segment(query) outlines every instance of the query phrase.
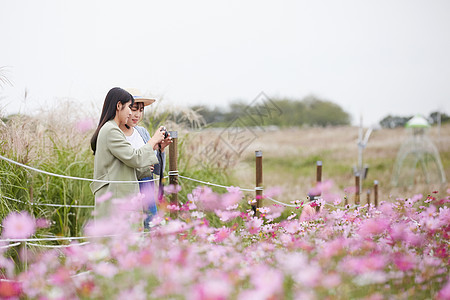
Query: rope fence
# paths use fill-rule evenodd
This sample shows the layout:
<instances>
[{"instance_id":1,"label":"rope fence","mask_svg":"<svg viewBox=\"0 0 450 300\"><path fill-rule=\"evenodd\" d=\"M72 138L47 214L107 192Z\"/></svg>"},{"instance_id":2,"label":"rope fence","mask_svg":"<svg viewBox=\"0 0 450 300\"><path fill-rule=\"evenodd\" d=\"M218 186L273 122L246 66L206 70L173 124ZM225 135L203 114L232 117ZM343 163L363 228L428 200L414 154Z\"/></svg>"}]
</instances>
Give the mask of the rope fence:
<instances>
[{"instance_id":1,"label":"rope fence","mask_svg":"<svg viewBox=\"0 0 450 300\"><path fill-rule=\"evenodd\" d=\"M33 238L16 238L0 239L0 244L3 243L16 242L20 243L25 242L29 244L30 242L47 241L66 241L85 240L102 238L119 237L123 235L117 234L111 234L109 235L92 236L72 237L57 237ZM149 234L149 232L136 232L135 235L144 235ZM82 243L78 244L75 244L72 246L84 244ZM38 244L37 246L43 246ZM129 234L128 232L127 235Z\"/></svg>"},{"instance_id":2,"label":"rope fence","mask_svg":"<svg viewBox=\"0 0 450 300\"><path fill-rule=\"evenodd\" d=\"M21 242L17 242L17 243L10 244L2 246L0 246L0 249L4 249L13 247L17 246L21 244Z\"/></svg>"},{"instance_id":3,"label":"rope fence","mask_svg":"<svg viewBox=\"0 0 450 300\"><path fill-rule=\"evenodd\" d=\"M91 243L89 242L84 242L79 244L75 244L59 245L51 245L37 244L28 242L27 245L35 246L35 247L52 248L68 248L77 245L77 246L81 246Z\"/></svg>"},{"instance_id":4,"label":"rope fence","mask_svg":"<svg viewBox=\"0 0 450 300\"><path fill-rule=\"evenodd\" d=\"M63 175L50 172L49 172L29 166L15 161L0 155L0 159L2 159L11 163L22 167L33 171L51 176L56 177L77 180L94 182L105 183L132 183L149 182L156 181L159 179L153 179L138 181L115 181L101 180L78 177Z\"/></svg>"},{"instance_id":5,"label":"rope fence","mask_svg":"<svg viewBox=\"0 0 450 300\"><path fill-rule=\"evenodd\" d=\"M89 205L67 205L57 204L45 203L27 202L12 198L2 195L0 195L3 198L12 201L25 204L39 206L61 207L76 208L95 208L95 206Z\"/></svg>"},{"instance_id":6,"label":"rope fence","mask_svg":"<svg viewBox=\"0 0 450 300\"><path fill-rule=\"evenodd\" d=\"M23 164L0 155L0 158L8 162L36 172L47 175L61 178L85 181L105 183L129 183L152 182L159 180L158 178L154 179L139 181L118 181L100 180L88 178L68 176L49 172ZM257 162L257 186L254 188L243 188L237 187L240 191L247 192L254 192L261 197L255 197L266 199L283 206L292 207L299 207L298 205L285 203L263 194L263 188L259 185L262 185L262 151L255 151ZM175 178L174 182L178 183L178 178L180 178L191 181L207 185L227 189L235 187L233 186L226 186L181 175L180 175L178 170L168 170L168 176L163 177L165 178L169 177L170 179ZM1 195L2 198L12 201L25 204L37 206L61 207L74 208L95 208L95 205L68 205L45 203L27 202ZM355 194L355 207L359 207L359 178L356 177L355 182L356 193ZM316 182L320 184L322 173L322 161L317 162ZM378 203L377 199L378 189L378 181L374 181L375 207ZM257 208L261 207L260 199L257 199L256 207L254 207L255 213ZM320 194L312 197L311 201L315 201L320 198ZM173 157L171 150L170 156ZM176 142L177 138L173 140Z\"/></svg>"},{"instance_id":7,"label":"rope fence","mask_svg":"<svg viewBox=\"0 0 450 300\"><path fill-rule=\"evenodd\" d=\"M237 188L241 191L246 192L254 192L256 195L256 205L252 203L252 208L257 215L259 215L258 208L261 208L261 199L266 199L275 203L288 207L299 207L299 205L286 203L272 198L263 193L262 180L262 151L255 151L256 163L256 188L243 188L218 184L181 175L177 169L177 147L178 133L175 131L171 131L172 141L173 141L169 147L169 168L168 175L163 178L169 177L170 184L178 185L178 178L207 185L226 189ZM118 181L102 180L87 178L70 176L58 174L46 171L26 165L0 155L0 158L8 162L33 171L55 177L92 182L107 183L129 183L152 182L159 180L159 178L140 181ZM95 208L95 205L69 205L46 203L27 202L2 195L0 195L3 198L11 201L36 206L62 207L75 208ZM360 201L360 179L356 173L355 180L355 203L354 207L359 207ZM317 160L316 181L316 185L320 184L322 180L322 162ZM374 181L374 194L375 198L374 205L378 206L378 181ZM312 202L317 201L321 198L320 194L316 195L308 195ZM172 204L178 203L177 193L170 195ZM370 194L368 191L367 196L367 201L370 205ZM346 199L345 207L349 207ZM316 210L320 209L317 205Z\"/></svg>"}]
</instances>

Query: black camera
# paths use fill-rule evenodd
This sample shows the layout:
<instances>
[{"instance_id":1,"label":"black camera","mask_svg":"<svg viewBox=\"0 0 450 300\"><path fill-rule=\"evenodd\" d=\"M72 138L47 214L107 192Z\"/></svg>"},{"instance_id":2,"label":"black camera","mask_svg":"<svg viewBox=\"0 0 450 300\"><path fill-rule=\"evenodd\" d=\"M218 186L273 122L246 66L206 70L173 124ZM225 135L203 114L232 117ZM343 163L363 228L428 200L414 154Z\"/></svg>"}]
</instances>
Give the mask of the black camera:
<instances>
[{"instance_id":1,"label":"black camera","mask_svg":"<svg viewBox=\"0 0 450 300\"><path fill-rule=\"evenodd\" d=\"M164 138L165 140L168 136L168 132L167 129L163 126L161 129L161 132L164 132Z\"/></svg>"}]
</instances>

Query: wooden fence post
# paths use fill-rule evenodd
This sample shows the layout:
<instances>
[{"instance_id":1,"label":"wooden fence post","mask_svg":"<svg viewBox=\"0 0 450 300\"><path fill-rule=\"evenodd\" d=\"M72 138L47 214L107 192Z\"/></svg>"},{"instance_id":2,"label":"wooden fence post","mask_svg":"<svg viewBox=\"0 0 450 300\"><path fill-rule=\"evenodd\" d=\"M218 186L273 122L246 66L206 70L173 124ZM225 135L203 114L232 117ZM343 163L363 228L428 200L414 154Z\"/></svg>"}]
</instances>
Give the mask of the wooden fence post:
<instances>
[{"instance_id":1,"label":"wooden fence post","mask_svg":"<svg viewBox=\"0 0 450 300\"><path fill-rule=\"evenodd\" d=\"M371 192L370 189L368 189L366 194L367 196L367 202L369 209L370 207L370 196Z\"/></svg>"},{"instance_id":2,"label":"wooden fence post","mask_svg":"<svg viewBox=\"0 0 450 300\"><path fill-rule=\"evenodd\" d=\"M375 207L378 207L378 180L374 180L374 203Z\"/></svg>"},{"instance_id":3,"label":"wooden fence post","mask_svg":"<svg viewBox=\"0 0 450 300\"><path fill-rule=\"evenodd\" d=\"M360 174L357 172L355 175L355 205L359 205L360 203Z\"/></svg>"},{"instance_id":4,"label":"wooden fence post","mask_svg":"<svg viewBox=\"0 0 450 300\"><path fill-rule=\"evenodd\" d=\"M322 180L322 161L317 161L316 164L316 186L323 181ZM317 195L310 196L312 197L317 201L318 199L321 195L321 193L320 193ZM317 213L320 209L320 208L318 204L315 208ZM312 198L311 200L313 200Z\"/></svg>"},{"instance_id":5,"label":"wooden fence post","mask_svg":"<svg viewBox=\"0 0 450 300\"><path fill-rule=\"evenodd\" d=\"M170 135L172 138L172 142L169 146L169 184L174 185L174 186L178 185L178 178L177 157L178 148L177 150L178 131L169 131ZM170 197L170 200L171 204L178 204L178 193L172 193ZM162 174L159 176L163 176Z\"/></svg>"},{"instance_id":6,"label":"wooden fence post","mask_svg":"<svg viewBox=\"0 0 450 300\"><path fill-rule=\"evenodd\" d=\"M23 244L23 267L26 272L28 269L28 256L27 241L24 241Z\"/></svg>"},{"instance_id":7,"label":"wooden fence post","mask_svg":"<svg viewBox=\"0 0 450 300\"><path fill-rule=\"evenodd\" d=\"M253 208L254 212L258 218L260 214L259 209L261 207L263 191L262 190L263 175L262 166L262 151L258 150L259 151L255 151L255 158L256 178L256 191L255 189L256 197L256 204Z\"/></svg>"},{"instance_id":8,"label":"wooden fence post","mask_svg":"<svg viewBox=\"0 0 450 300\"><path fill-rule=\"evenodd\" d=\"M317 161L316 164L317 165L316 170L316 183L318 183L322 181L322 161Z\"/></svg>"}]
</instances>

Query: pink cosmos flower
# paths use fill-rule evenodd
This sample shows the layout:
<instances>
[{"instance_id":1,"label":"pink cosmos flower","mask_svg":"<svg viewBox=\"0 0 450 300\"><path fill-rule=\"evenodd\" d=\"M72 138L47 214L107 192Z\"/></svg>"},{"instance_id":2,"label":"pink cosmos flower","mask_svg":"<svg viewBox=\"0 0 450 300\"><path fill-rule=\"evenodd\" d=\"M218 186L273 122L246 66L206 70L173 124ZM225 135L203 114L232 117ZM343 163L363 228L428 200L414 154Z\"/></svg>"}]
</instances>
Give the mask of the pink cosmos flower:
<instances>
[{"instance_id":1,"label":"pink cosmos flower","mask_svg":"<svg viewBox=\"0 0 450 300\"><path fill-rule=\"evenodd\" d=\"M355 194L356 192L356 188L353 186L348 187L344 188L344 192L347 194Z\"/></svg>"},{"instance_id":2,"label":"pink cosmos flower","mask_svg":"<svg viewBox=\"0 0 450 300\"><path fill-rule=\"evenodd\" d=\"M300 230L300 225L298 221L294 219L288 221L282 222L282 225L284 229L287 233L294 234Z\"/></svg>"},{"instance_id":3,"label":"pink cosmos flower","mask_svg":"<svg viewBox=\"0 0 450 300\"><path fill-rule=\"evenodd\" d=\"M393 241L402 241L406 239L408 232L410 232L406 223L402 222L398 223L394 223L389 230L390 235Z\"/></svg>"},{"instance_id":4,"label":"pink cosmos flower","mask_svg":"<svg viewBox=\"0 0 450 300\"><path fill-rule=\"evenodd\" d=\"M281 243L284 247L289 247L293 242L293 235L289 234L282 233L279 237L279 239Z\"/></svg>"},{"instance_id":5,"label":"pink cosmos flower","mask_svg":"<svg viewBox=\"0 0 450 300\"><path fill-rule=\"evenodd\" d=\"M324 244L322 250L320 254L320 256L325 258L328 259L338 254L344 249L345 245L345 239L341 238L336 239L328 242Z\"/></svg>"},{"instance_id":6,"label":"pink cosmos flower","mask_svg":"<svg viewBox=\"0 0 450 300\"><path fill-rule=\"evenodd\" d=\"M363 221L361 225L359 230L359 234L364 237L368 237L372 235L376 235L382 233L387 229L388 229L390 223L389 220L381 218L376 218L378 219L368 219Z\"/></svg>"},{"instance_id":7,"label":"pink cosmos flower","mask_svg":"<svg viewBox=\"0 0 450 300\"><path fill-rule=\"evenodd\" d=\"M383 214L381 215L387 216L391 216L395 214L394 208L392 203L387 202L383 201L382 200L379 206L379 211Z\"/></svg>"},{"instance_id":8,"label":"pink cosmos flower","mask_svg":"<svg viewBox=\"0 0 450 300\"><path fill-rule=\"evenodd\" d=\"M297 213L296 215L293 211L290 216L287 217L287 219L288 221L296 217L297 215Z\"/></svg>"},{"instance_id":9,"label":"pink cosmos flower","mask_svg":"<svg viewBox=\"0 0 450 300\"><path fill-rule=\"evenodd\" d=\"M219 217L222 222L227 222L239 216L240 214L240 212L238 211L229 211L215 210L215 214Z\"/></svg>"},{"instance_id":10,"label":"pink cosmos flower","mask_svg":"<svg viewBox=\"0 0 450 300\"><path fill-rule=\"evenodd\" d=\"M330 180L325 180L327 181L317 183L317 185L311 189L310 188L309 194L315 196L322 195L323 193L327 193L332 187L333 186L333 182Z\"/></svg>"},{"instance_id":11,"label":"pink cosmos flower","mask_svg":"<svg viewBox=\"0 0 450 300\"><path fill-rule=\"evenodd\" d=\"M142 265L147 265L151 264L152 260L153 260L153 256L152 252L147 249L144 249L138 253L138 263Z\"/></svg>"},{"instance_id":12,"label":"pink cosmos flower","mask_svg":"<svg viewBox=\"0 0 450 300\"><path fill-rule=\"evenodd\" d=\"M409 254L407 254L397 253L394 258L394 263L397 267L399 270L404 271L410 270L414 268L415 264L415 258L413 255Z\"/></svg>"},{"instance_id":13,"label":"pink cosmos flower","mask_svg":"<svg viewBox=\"0 0 450 300\"><path fill-rule=\"evenodd\" d=\"M0 268L4 269L8 278L12 278L14 276L15 262L11 259L13 258L6 258L3 254L1 255L0 256ZM4 251L6 249L4 248L0 250Z\"/></svg>"},{"instance_id":14,"label":"pink cosmos flower","mask_svg":"<svg viewBox=\"0 0 450 300\"><path fill-rule=\"evenodd\" d=\"M68 265L70 265L75 268L75 269L80 268L85 264L87 263L88 259L88 255L83 247L86 247L82 245L80 245L78 241L76 241L71 243L71 247L64 248L63 251L66 257L66 261Z\"/></svg>"},{"instance_id":15,"label":"pink cosmos flower","mask_svg":"<svg viewBox=\"0 0 450 300\"><path fill-rule=\"evenodd\" d=\"M226 208L232 206L238 203L243 198L243 194L239 189L238 191L234 191L226 193L227 194L222 195L221 200L221 206L219 207Z\"/></svg>"},{"instance_id":16,"label":"pink cosmos flower","mask_svg":"<svg viewBox=\"0 0 450 300\"><path fill-rule=\"evenodd\" d=\"M194 300L192 299L199 300L208 300L212 299L217 300L224 300L229 299L230 295L233 290L231 283L230 284L229 279L224 276L221 278L209 278L203 282L193 286L191 293L188 295L187 299Z\"/></svg>"},{"instance_id":17,"label":"pink cosmos flower","mask_svg":"<svg viewBox=\"0 0 450 300\"><path fill-rule=\"evenodd\" d=\"M90 119L84 119L79 121L75 124L75 128L81 133L84 133L94 128L95 124L94 120Z\"/></svg>"},{"instance_id":18,"label":"pink cosmos flower","mask_svg":"<svg viewBox=\"0 0 450 300\"><path fill-rule=\"evenodd\" d=\"M440 207L439 210L439 219L442 224L450 224L450 208L448 207Z\"/></svg>"},{"instance_id":19,"label":"pink cosmos flower","mask_svg":"<svg viewBox=\"0 0 450 300\"><path fill-rule=\"evenodd\" d=\"M417 194L415 195L410 199L413 204L417 202L423 198L423 195L421 194Z\"/></svg>"},{"instance_id":20,"label":"pink cosmos flower","mask_svg":"<svg viewBox=\"0 0 450 300\"><path fill-rule=\"evenodd\" d=\"M104 236L108 236L114 234L115 232L113 224L111 224L110 220L105 219L101 219L99 220L93 221L89 221L85 227L84 231L87 236L100 237Z\"/></svg>"},{"instance_id":21,"label":"pink cosmos flower","mask_svg":"<svg viewBox=\"0 0 450 300\"><path fill-rule=\"evenodd\" d=\"M96 203L102 203L110 199L112 195L112 192L109 192L105 193L105 194L101 196L96 199Z\"/></svg>"},{"instance_id":22,"label":"pink cosmos flower","mask_svg":"<svg viewBox=\"0 0 450 300\"><path fill-rule=\"evenodd\" d=\"M437 296L437 299L441 300L450 299L450 279L443 287L439 292Z\"/></svg>"},{"instance_id":23,"label":"pink cosmos flower","mask_svg":"<svg viewBox=\"0 0 450 300\"><path fill-rule=\"evenodd\" d=\"M0 298L3 299L18 299L22 292L21 285L19 282L13 281L0 281Z\"/></svg>"},{"instance_id":24,"label":"pink cosmos flower","mask_svg":"<svg viewBox=\"0 0 450 300\"><path fill-rule=\"evenodd\" d=\"M70 271L63 267L61 267L57 269L56 272L51 275L50 278L49 277L51 283L57 286L62 286L68 282L71 278L69 272Z\"/></svg>"},{"instance_id":25,"label":"pink cosmos flower","mask_svg":"<svg viewBox=\"0 0 450 300\"><path fill-rule=\"evenodd\" d=\"M180 192L182 188L181 187L180 185L169 184L169 185L164 188L164 192L168 194L172 194Z\"/></svg>"},{"instance_id":26,"label":"pink cosmos flower","mask_svg":"<svg viewBox=\"0 0 450 300\"><path fill-rule=\"evenodd\" d=\"M185 223L177 219L174 220L172 220L166 224L167 225L162 228L161 227L161 231L167 234L179 233L187 229L188 227L189 226Z\"/></svg>"},{"instance_id":27,"label":"pink cosmos flower","mask_svg":"<svg viewBox=\"0 0 450 300\"><path fill-rule=\"evenodd\" d=\"M278 195L282 193L282 191L283 191L281 187L272 187L270 188L269 188L264 192L265 196L269 197L273 197Z\"/></svg>"},{"instance_id":28,"label":"pink cosmos flower","mask_svg":"<svg viewBox=\"0 0 450 300\"><path fill-rule=\"evenodd\" d=\"M230 193L237 193L241 192L240 187L239 187L229 186L231 187L227 187L227 191Z\"/></svg>"},{"instance_id":29,"label":"pink cosmos flower","mask_svg":"<svg viewBox=\"0 0 450 300\"><path fill-rule=\"evenodd\" d=\"M12 212L4 219L3 224L4 229L2 234L4 238L17 239L25 239L29 237L35 233L36 228L36 224L34 218L32 217L26 212L16 213L18 212Z\"/></svg>"},{"instance_id":30,"label":"pink cosmos flower","mask_svg":"<svg viewBox=\"0 0 450 300\"><path fill-rule=\"evenodd\" d=\"M94 265L93 267L93 271L98 274L102 276L107 278L111 278L115 276L118 272L118 271L117 267L113 264L108 262L103 261L99 263Z\"/></svg>"},{"instance_id":31,"label":"pink cosmos flower","mask_svg":"<svg viewBox=\"0 0 450 300\"><path fill-rule=\"evenodd\" d=\"M128 299L143 300L148 299L148 296L145 290L145 284L142 282L136 282L133 286L132 288L127 289L123 290L118 294L116 299Z\"/></svg>"},{"instance_id":32,"label":"pink cosmos flower","mask_svg":"<svg viewBox=\"0 0 450 300\"><path fill-rule=\"evenodd\" d=\"M316 214L316 212L315 208L310 205L305 205L302 210L300 217L300 220L301 222L311 220L309 219L313 219Z\"/></svg>"},{"instance_id":33,"label":"pink cosmos flower","mask_svg":"<svg viewBox=\"0 0 450 300\"><path fill-rule=\"evenodd\" d=\"M340 283L341 285L341 279L339 274L335 273L330 273L332 274L325 275L322 279L322 284L325 288L329 289L337 287Z\"/></svg>"},{"instance_id":34,"label":"pink cosmos flower","mask_svg":"<svg viewBox=\"0 0 450 300\"><path fill-rule=\"evenodd\" d=\"M217 242L221 242L225 240L229 235L231 231L230 229L226 227L221 227L223 228L218 229L214 236L214 241Z\"/></svg>"},{"instance_id":35,"label":"pink cosmos flower","mask_svg":"<svg viewBox=\"0 0 450 300\"><path fill-rule=\"evenodd\" d=\"M266 218L270 219L274 219L279 217L283 211L284 211L285 207L280 205L275 204L270 207L270 214L268 214L267 213Z\"/></svg>"},{"instance_id":36,"label":"pink cosmos flower","mask_svg":"<svg viewBox=\"0 0 450 300\"><path fill-rule=\"evenodd\" d=\"M38 219L36 219L36 227L39 228L46 228L50 227L51 223L52 222L46 219L40 218Z\"/></svg>"},{"instance_id":37,"label":"pink cosmos flower","mask_svg":"<svg viewBox=\"0 0 450 300\"><path fill-rule=\"evenodd\" d=\"M276 299L278 295L280 297L283 290L283 284L284 274L279 270L270 268L264 265L259 265L252 268L252 272L250 275L250 280L255 289L263 293L266 299L271 297Z\"/></svg>"},{"instance_id":38,"label":"pink cosmos flower","mask_svg":"<svg viewBox=\"0 0 450 300\"><path fill-rule=\"evenodd\" d=\"M324 193L321 198L322 198L325 203L332 203L335 205L337 205L341 203L342 201L341 197L339 194L333 193Z\"/></svg>"},{"instance_id":39,"label":"pink cosmos flower","mask_svg":"<svg viewBox=\"0 0 450 300\"><path fill-rule=\"evenodd\" d=\"M176 204L172 204L174 205L167 205L167 209L171 211L179 211L180 209L180 207Z\"/></svg>"},{"instance_id":40,"label":"pink cosmos flower","mask_svg":"<svg viewBox=\"0 0 450 300\"><path fill-rule=\"evenodd\" d=\"M371 254L366 256L360 257L356 257L348 256L340 262L340 268L345 272L349 274L355 275L360 274L358 275L376 272L380 272L384 269L388 262L388 258L386 256L379 254Z\"/></svg>"},{"instance_id":41,"label":"pink cosmos flower","mask_svg":"<svg viewBox=\"0 0 450 300\"><path fill-rule=\"evenodd\" d=\"M250 234L256 234L258 233L260 228L263 223L263 220L259 218L253 217L252 217L249 222L247 222L246 226Z\"/></svg>"},{"instance_id":42,"label":"pink cosmos flower","mask_svg":"<svg viewBox=\"0 0 450 300\"><path fill-rule=\"evenodd\" d=\"M312 263L306 264L301 268L293 276L294 281L301 285L313 287L317 286L320 282L321 278L323 278L323 275L322 270L319 265L319 264L315 262L310 262Z\"/></svg>"},{"instance_id":43,"label":"pink cosmos flower","mask_svg":"<svg viewBox=\"0 0 450 300\"><path fill-rule=\"evenodd\" d=\"M345 213L346 212L339 209L338 209L334 211L333 210L330 214L333 219L338 220L344 217Z\"/></svg>"},{"instance_id":44,"label":"pink cosmos flower","mask_svg":"<svg viewBox=\"0 0 450 300\"><path fill-rule=\"evenodd\" d=\"M207 187L197 187L197 188L193 190L191 196L188 195L188 199L192 202L197 204L196 205L201 209L203 209L209 211L222 208L222 203L221 203L219 195L213 192L211 188Z\"/></svg>"},{"instance_id":45,"label":"pink cosmos flower","mask_svg":"<svg viewBox=\"0 0 450 300\"><path fill-rule=\"evenodd\" d=\"M134 268L138 265L138 256L133 252L129 252L122 255L121 255L117 258L118 264L121 270L130 270Z\"/></svg>"},{"instance_id":46,"label":"pink cosmos flower","mask_svg":"<svg viewBox=\"0 0 450 300\"><path fill-rule=\"evenodd\" d=\"M363 299L368 300L382 300L386 298L381 294L380 293L377 293L373 294Z\"/></svg>"}]
</instances>

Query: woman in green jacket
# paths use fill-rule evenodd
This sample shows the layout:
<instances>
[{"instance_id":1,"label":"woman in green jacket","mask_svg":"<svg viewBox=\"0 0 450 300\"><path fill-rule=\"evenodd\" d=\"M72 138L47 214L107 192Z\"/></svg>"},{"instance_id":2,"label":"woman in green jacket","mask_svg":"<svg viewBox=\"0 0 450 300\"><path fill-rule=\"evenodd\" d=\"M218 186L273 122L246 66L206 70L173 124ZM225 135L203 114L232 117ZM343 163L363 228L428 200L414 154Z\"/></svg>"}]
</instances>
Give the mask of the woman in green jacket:
<instances>
[{"instance_id":1,"label":"woman in green jacket","mask_svg":"<svg viewBox=\"0 0 450 300\"><path fill-rule=\"evenodd\" d=\"M131 107L134 103L134 99L132 95L123 89L117 87L110 90L106 96L98 126L91 139L91 147L94 152L95 157L94 162L94 179L102 181L100 182L92 182L90 186L96 200L111 191L112 198L122 198L139 193L139 185L137 180L144 176L140 174L146 174L151 165L159 163L154 151L158 148L158 144L164 139L164 133L159 130L152 137L145 145L138 149L134 149L128 141L119 126L126 124L131 114ZM117 183L107 181L129 181L129 183L125 182Z\"/></svg>"}]
</instances>

